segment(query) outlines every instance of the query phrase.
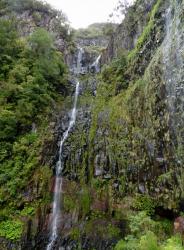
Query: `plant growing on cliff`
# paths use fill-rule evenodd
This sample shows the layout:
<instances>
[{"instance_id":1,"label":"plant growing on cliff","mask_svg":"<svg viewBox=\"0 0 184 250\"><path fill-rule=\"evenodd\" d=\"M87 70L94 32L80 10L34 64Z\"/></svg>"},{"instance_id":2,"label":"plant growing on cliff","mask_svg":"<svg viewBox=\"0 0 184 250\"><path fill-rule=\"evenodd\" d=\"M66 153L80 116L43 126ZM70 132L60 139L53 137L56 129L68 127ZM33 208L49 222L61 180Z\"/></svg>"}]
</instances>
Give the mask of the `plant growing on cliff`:
<instances>
[{"instance_id":1,"label":"plant growing on cliff","mask_svg":"<svg viewBox=\"0 0 184 250\"><path fill-rule=\"evenodd\" d=\"M127 82L127 80L125 78L125 73L127 66L127 56L125 51L123 50L119 52L119 57L113 60L110 65L105 65L102 70L101 77L102 75L102 80L106 83L113 87L113 93L112 91L109 93L116 95L123 89L126 89L128 85Z\"/></svg>"},{"instance_id":2,"label":"plant growing on cliff","mask_svg":"<svg viewBox=\"0 0 184 250\"><path fill-rule=\"evenodd\" d=\"M25 207L21 212L21 215L24 216L33 216L35 214L35 210L34 207L29 206Z\"/></svg>"},{"instance_id":3,"label":"plant growing on cliff","mask_svg":"<svg viewBox=\"0 0 184 250\"><path fill-rule=\"evenodd\" d=\"M148 216L147 215L145 211L141 212L138 213L138 214L130 216L129 220L130 224L129 225L131 233L137 237L138 237L148 231L154 231L156 227L156 222L154 221Z\"/></svg>"},{"instance_id":4,"label":"plant growing on cliff","mask_svg":"<svg viewBox=\"0 0 184 250\"><path fill-rule=\"evenodd\" d=\"M139 210L144 211L148 214L146 215L153 215L154 213L156 204L155 203L148 195L142 195L138 194L135 199L133 206L134 208Z\"/></svg>"},{"instance_id":5,"label":"plant growing on cliff","mask_svg":"<svg viewBox=\"0 0 184 250\"><path fill-rule=\"evenodd\" d=\"M153 30L154 29L155 21L155 15L156 15L162 1L163 0L157 0L157 1L152 10L150 14L150 18L149 21L147 25L144 29L140 37L138 39L135 48L129 53L128 58L129 61L133 60L140 51L142 47L145 43L147 39Z\"/></svg>"},{"instance_id":6,"label":"plant growing on cliff","mask_svg":"<svg viewBox=\"0 0 184 250\"><path fill-rule=\"evenodd\" d=\"M160 247L158 245L157 238L153 232L149 231L145 234L145 235L141 237L139 245L139 249L142 250L160 250Z\"/></svg>"},{"instance_id":7,"label":"plant growing on cliff","mask_svg":"<svg viewBox=\"0 0 184 250\"><path fill-rule=\"evenodd\" d=\"M85 187L82 191L80 198L80 204L82 212L83 217L84 216L89 213L90 210L91 200L90 194L88 189L86 188Z\"/></svg>"},{"instance_id":8,"label":"plant growing on cliff","mask_svg":"<svg viewBox=\"0 0 184 250\"><path fill-rule=\"evenodd\" d=\"M109 238L119 238L120 232L121 232L119 228L117 226L110 224L109 224L107 228L107 234Z\"/></svg>"},{"instance_id":9,"label":"plant growing on cliff","mask_svg":"<svg viewBox=\"0 0 184 250\"><path fill-rule=\"evenodd\" d=\"M183 246L181 237L177 236L173 236L164 243L163 244L161 250L183 250Z\"/></svg>"},{"instance_id":10,"label":"plant growing on cliff","mask_svg":"<svg viewBox=\"0 0 184 250\"><path fill-rule=\"evenodd\" d=\"M8 74L13 65L14 60L17 58L20 52L20 48L19 48L17 40L18 36L15 25L12 20L5 20L1 19L0 22L0 65L1 63L0 72L0 80L2 80L7 77Z\"/></svg>"},{"instance_id":11,"label":"plant growing on cliff","mask_svg":"<svg viewBox=\"0 0 184 250\"><path fill-rule=\"evenodd\" d=\"M23 223L20 221L16 220L12 221L8 220L6 221L4 221L0 223L0 236L3 237L4 237L10 240L15 241L19 240L22 234L23 227Z\"/></svg>"},{"instance_id":12,"label":"plant growing on cliff","mask_svg":"<svg viewBox=\"0 0 184 250\"><path fill-rule=\"evenodd\" d=\"M136 238L130 235L126 237L125 238L124 240L120 240L116 245L114 250L138 250L138 246L139 242Z\"/></svg>"},{"instance_id":13,"label":"plant growing on cliff","mask_svg":"<svg viewBox=\"0 0 184 250\"><path fill-rule=\"evenodd\" d=\"M80 229L78 228L73 228L71 231L70 236L72 239L78 242L79 242L80 238Z\"/></svg>"}]
</instances>

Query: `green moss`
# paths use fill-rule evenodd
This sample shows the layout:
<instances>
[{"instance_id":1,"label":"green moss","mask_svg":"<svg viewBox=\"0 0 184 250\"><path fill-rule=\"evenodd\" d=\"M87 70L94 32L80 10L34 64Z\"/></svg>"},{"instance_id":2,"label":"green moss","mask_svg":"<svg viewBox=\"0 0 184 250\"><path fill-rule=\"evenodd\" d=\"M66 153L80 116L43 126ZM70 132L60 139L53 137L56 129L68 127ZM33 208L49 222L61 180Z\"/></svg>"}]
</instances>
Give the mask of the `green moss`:
<instances>
[{"instance_id":1,"label":"green moss","mask_svg":"<svg viewBox=\"0 0 184 250\"><path fill-rule=\"evenodd\" d=\"M142 47L145 43L153 29L154 29L155 21L155 16L157 13L162 2L162 0L157 0L157 2L153 8L150 14L150 18L148 23L146 27L144 28L143 32L139 38L136 44L136 45L135 49L134 49L129 53L128 58L129 61L133 60L140 51Z\"/></svg>"},{"instance_id":2,"label":"green moss","mask_svg":"<svg viewBox=\"0 0 184 250\"><path fill-rule=\"evenodd\" d=\"M117 95L122 89L126 89L128 85L127 78L126 80L125 73L127 69L127 53L125 50L121 50L119 53L118 58L112 60L112 62L108 65L104 65L102 69L101 76L103 84L104 86L105 84L103 83L107 83L106 86L108 92L109 97L113 95Z\"/></svg>"}]
</instances>

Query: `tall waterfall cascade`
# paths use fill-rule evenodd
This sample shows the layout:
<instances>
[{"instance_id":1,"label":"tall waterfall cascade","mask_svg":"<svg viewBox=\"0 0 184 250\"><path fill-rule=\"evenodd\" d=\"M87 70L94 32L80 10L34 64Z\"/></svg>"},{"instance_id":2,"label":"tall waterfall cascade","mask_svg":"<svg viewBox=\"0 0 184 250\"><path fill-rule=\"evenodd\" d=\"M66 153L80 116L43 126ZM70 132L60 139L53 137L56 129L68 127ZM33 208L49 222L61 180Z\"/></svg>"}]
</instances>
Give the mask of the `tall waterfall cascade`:
<instances>
[{"instance_id":1,"label":"tall waterfall cascade","mask_svg":"<svg viewBox=\"0 0 184 250\"><path fill-rule=\"evenodd\" d=\"M61 210L62 182L63 182L62 173L63 167L62 156L64 144L68 137L71 131L75 124L77 111L77 102L79 94L79 81L77 80L75 91L74 102L70 120L68 128L64 133L61 139L59 149L59 158L56 165L56 177L54 189L53 205L52 209L51 228L51 233L50 237L49 242L46 249L48 250L52 250L55 244L58 237L58 229L60 225ZM77 65L77 74L81 73L82 67L81 63L82 57L82 49L79 49Z\"/></svg>"}]
</instances>

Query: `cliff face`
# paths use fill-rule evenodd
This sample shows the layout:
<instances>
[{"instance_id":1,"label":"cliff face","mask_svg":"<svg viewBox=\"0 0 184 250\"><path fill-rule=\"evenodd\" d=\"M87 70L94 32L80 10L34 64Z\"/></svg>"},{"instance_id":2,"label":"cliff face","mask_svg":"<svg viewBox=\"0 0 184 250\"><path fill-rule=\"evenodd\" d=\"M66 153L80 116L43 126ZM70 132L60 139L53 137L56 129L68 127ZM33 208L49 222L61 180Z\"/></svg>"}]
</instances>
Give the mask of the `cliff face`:
<instances>
[{"instance_id":1,"label":"cliff face","mask_svg":"<svg viewBox=\"0 0 184 250\"><path fill-rule=\"evenodd\" d=\"M71 82L75 83L73 73L77 67L82 67L78 77L80 88L77 106L78 111L75 125L71 131L65 143L62 153L63 172L62 209L58 231L58 238L55 244L56 248L63 247L63 249L112 249L118 240L130 233L131 228L126 227L129 221L129 214L136 214L142 210L153 216L158 213L170 213L171 217L183 211L184 189L183 179L184 147L184 119L183 114L184 102L183 97L184 91L184 4L183 0L138 0L129 10L123 22L112 36L107 48L102 54L101 64L107 64L102 68L102 72L96 75L90 73L90 67L101 52L107 41L101 38L79 38L72 54L67 55L69 43L56 33L56 14L48 14L44 9L39 20L40 11L35 10L35 14L30 10L18 11L17 17L20 21L26 18L29 20L28 24L20 24L22 34L26 35L38 26L45 27L56 34L59 48L66 54L66 60L71 70ZM51 216L51 200L47 197L46 201L30 219L25 229L25 235L20 244L12 244L3 240L4 249L43 249L47 246L49 235L49 216ZM72 104L70 98L65 98L62 104L62 111L56 122L51 124L49 130L53 137L45 141L42 155L44 164L54 165L58 157L56 143L67 129ZM39 189L54 191L54 178L48 183L51 174L49 170L46 177L47 182L40 182L39 175L35 177L34 191L35 195L39 195ZM129 248L137 250L138 242L135 248ZM152 225L146 229L152 229Z\"/></svg>"},{"instance_id":2,"label":"cliff face","mask_svg":"<svg viewBox=\"0 0 184 250\"><path fill-rule=\"evenodd\" d=\"M67 17L60 11L53 8L48 4L38 1L30 0L22 1L24 0L10 1L9 0L4 3L4 8L1 8L1 18L13 20L16 20L17 24L17 28L19 33L21 37L26 37L33 33L37 28L43 28L50 32L54 38L56 48L63 53L66 64L70 58L72 50L75 46L72 39L72 31L68 23Z\"/></svg>"},{"instance_id":3,"label":"cliff face","mask_svg":"<svg viewBox=\"0 0 184 250\"><path fill-rule=\"evenodd\" d=\"M109 41L109 37L103 36L99 37L101 36L97 37L93 37L89 38L88 37L84 38L86 37L82 38L77 38L76 41L77 44L82 47L89 46L94 46L98 47L105 48L108 46Z\"/></svg>"},{"instance_id":4,"label":"cliff face","mask_svg":"<svg viewBox=\"0 0 184 250\"><path fill-rule=\"evenodd\" d=\"M110 62L97 77L86 75L80 78L81 87L78 105L78 114L74 129L66 142L63 154L64 170L62 225L58 235L63 235L56 244L75 248L79 246L83 249L113 249L114 244L127 233L126 221L128 212L132 213L143 210L152 215L156 213L169 213L173 216L182 210L183 196L183 79L183 33L183 1L171 1L167 2L159 0L157 1L138 1L131 11L137 9L136 15L133 11L127 14L129 19L137 17L138 21L133 23L133 32L127 34L127 19L119 27L117 32L112 37L106 52L102 56L102 62ZM139 10L144 14L141 23ZM132 23L128 22L130 28Z\"/></svg>"},{"instance_id":5,"label":"cliff face","mask_svg":"<svg viewBox=\"0 0 184 250\"><path fill-rule=\"evenodd\" d=\"M101 23L96 23L91 25L85 29L80 29L75 31L74 40L76 45L76 49L74 50L72 55L70 56L70 60L68 60L68 64L72 72L75 72L78 58L81 49L82 56L81 61L81 62L83 70L83 73L86 73L95 72L95 62L99 56L107 47L110 39L110 34L112 33L116 26L115 24Z\"/></svg>"},{"instance_id":6,"label":"cliff face","mask_svg":"<svg viewBox=\"0 0 184 250\"><path fill-rule=\"evenodd\" d=\"M184 75L183 70L183 11L184 5L183 1L172 1L168 2L160 1L147 1L142 6L152 6L148 13L144 8L145 18L141 27L142 31L137 41L137 32L124 38L125 28L120 32L127 20L119 27L119 32L112 37L113 41L121 41L121 45L111 41L106 53L107 60L117 56L118 49L131 50L129 51L123 71L121 68L121 61L116 65L104 70L101 87L99 83L96 105L94 112L93 136L92 165L95 166L95 171L101 172L102 176L107 175L118 184L119 194L136 192L145 195L149 195L155 202L155 206L161 206L171 209L178 209L183 197L183 187L182 183L183 175L183 124L183 80ZM108 74L112 74L115 70L115 78L107 77ZM116 91L119 86L125 90ZM112 90L114 89L116 97L113 97ZM118 66L120 67L120 73L116 71ZM104 95L104 88L108 88ZM114 86L109 86L110 83L114 83ZM136 36L137 43L134 44Z\"/></svg>"},{"instance_id":7,"label":"cliff face","mask_svg":"<svg viewBox=\"0 0 184 250\"><path fill-rule=\"evenodd\" d=\"M183 58L183 1L166 2L160 0L156 1L142 1L137 3L144 14L144 20L139 31L139 39L137 34L129 34L127 39L133 42L126 45L124 38L120 40L120 36L124 37L127 30L120 31L126 22L119 26L119 31L113 35L112 40L121 41L121 46L115 46L117 52L120 47L131 52L122 54L118 59L103 70L101 75L97 82L97 94L92 103L91 124L88 129L88 136L83 135L84 140L76 141L76 136L71 142L71 156L66 159L66 173L75 172L75 179L81 179L87 177L86 181L99 183L110 190L108 201L110 211L115 206L123 206L123 197L130 196L134 199L138 193L144 198L148 196L154 208L160 207L178 212L183 199L183 127ZM109 59L117 56L116 52L109 53L109 47L106 52ZM84 166L83 173L81 173L80 163ZM113 44L111 39L109 46ZM82 135L78 131L77 136ZM135 44L135 36L137 41Z\"/></svg>"},{"instance_id":8,"label":"cliff face","mask_svg":"<svg viewBox=\"0 0 184 250\"><path fill-rule=\"evenodd\" d=\"M136 45L139 36L140 36L144 29L149 19L150 10L151 10L156 1L154 0L145 0L143 1L136 1L136 3L131 7L129 9L127 13L123 22L119 25L114 33L111 37L110 41L107 48L104 52L102 56L102 64L107 63L108 63L114 58L118 57L121 53L123 51L127 50L129 51L133 49Z\"/></svg>"}]
</instances>

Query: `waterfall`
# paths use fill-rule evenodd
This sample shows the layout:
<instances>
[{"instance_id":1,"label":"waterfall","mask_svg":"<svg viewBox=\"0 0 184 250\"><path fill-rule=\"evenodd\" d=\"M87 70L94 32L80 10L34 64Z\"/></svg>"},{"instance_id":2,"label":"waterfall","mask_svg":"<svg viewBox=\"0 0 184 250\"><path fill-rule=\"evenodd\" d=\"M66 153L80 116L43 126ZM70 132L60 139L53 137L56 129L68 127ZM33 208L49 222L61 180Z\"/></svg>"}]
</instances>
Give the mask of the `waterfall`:
<instances>
[{"instance_id":1,"label":"waterfall","mask_svg":"<svg viewBox=\"0 0 184 250\"><path fill-rule=\"evenodd\" d=\"M101 72L100 71L100 64L99 64L101 57L101 56L100 54L91 66L91 69L94 69L95 73Z\"/></svg>"},{"instance_id":2,"label":"waterfall","mask_svg":"<svg viewBox=\"0 0 184 250\"><path fill-rule=\"evenodd\" d=\"M63 178L62 177L63 164L62 163L62 157L63 147L64 143L68 137L69 133L73 127L75 123L76 119L76 113L77 101L79 93L79 82L77 82L76 87L75 94L74 103L68 128L63 135L63 136L60 142L59 153L59 157L58 161L56 165L56 178L54 190L53 209L52 217L51 232L50 241L47 247L47 250L51 250L53 247L57 239L58 235L59 219L61 211L60 203L61 203L62 183Z\"/></svg>"},{"instance_id":3,"label":"waterfall","mask_svg":"<svg viewBox=\"0 0 184 250\"><path fill-rule=\"evenodd\" d=\"M83 58L84 50L83 48L79 47L78 52L77 63L76 74L82 73L83 70L82 63L81 63Z\"/></svg>"},{"instance_id":4,"label":"waterfall","mask_svg":"<svg viewBox=\"0 0 184 250\"><path fill-rule=\"evenodd\" d=\"M177 142L173 142L175 147L177 147L178 157L178 161L181 162L183 158L182 149L184 144L183 131L184 118L183 114L184 106L184 53L184 27L181 18L183 12L184 6L184 2L176 0L170 0L169 7L166 13L166 17L165 21L166 25L166 36L163 45L163 54L165 83L167 94L167 98L166 103L169 114L168 120L168 124L171 132Z\"/></svg>"},{"instance_id":5,"label":"waterfall","mask_svg":"<svg viewBox=\"0 0 184 250\"><path fill-rule=\"evenodd\" d=\"M64 133L62 138L61 139L59 149L59 157L58 161L56 165L56 177L54 191L53 205L52 210L53 210L52 215L51 234L49 242L46 249L48 250L52 250L58 236L58 233L59 221L61 213L61 208L60 204L61 204L62 184L63 179L62 176L63 165L62 158L63 146L68 137L70 132L74 125L76 120L77 104L78 97L79 93L79 81L77 81L76 86L74 100L73 108L71 114L71 116L68 128ZM82 64L81 64L83 53L83 48L79 48L79 50L77 60L77 68L76 75L79 75L82 71Z\"/></svg>"}]
</instances>

